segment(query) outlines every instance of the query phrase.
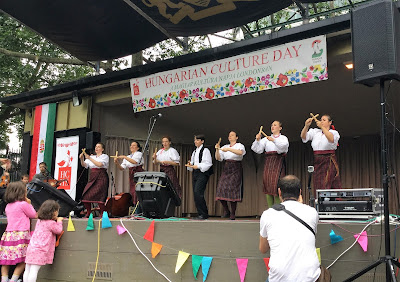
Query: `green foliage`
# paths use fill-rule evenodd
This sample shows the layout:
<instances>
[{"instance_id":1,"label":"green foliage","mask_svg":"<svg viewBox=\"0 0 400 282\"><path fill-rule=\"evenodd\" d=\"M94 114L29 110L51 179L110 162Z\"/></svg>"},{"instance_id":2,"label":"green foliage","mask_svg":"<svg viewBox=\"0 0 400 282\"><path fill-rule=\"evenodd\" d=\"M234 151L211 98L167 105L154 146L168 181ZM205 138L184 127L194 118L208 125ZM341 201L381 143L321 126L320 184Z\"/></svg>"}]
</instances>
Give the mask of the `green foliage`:
<instances>
[{"instance_id":1,"label":"green foliage","mask_svg":"<svg viewBox=\"0 0 400 282\"><path fill-rule=\"evenodd\" d=\"M61 64L45 63L29 59L10 56L0 53L0 96L11 95L51 86L77 79L94 74L93 69L88 66ZM70 55L42 37L6 15L0 13L0 48L19 53L34 55L38 57L44 57L68 59L73 59ZM0 149L5 149L8 142L8 138L6 134L10 132L10 126L16 126L21 137L23 130L23 116L19 109L9 107L5 105L1 105L0 110L0 130L3 134L0 135Z\"/></svg>"}]
</instances>

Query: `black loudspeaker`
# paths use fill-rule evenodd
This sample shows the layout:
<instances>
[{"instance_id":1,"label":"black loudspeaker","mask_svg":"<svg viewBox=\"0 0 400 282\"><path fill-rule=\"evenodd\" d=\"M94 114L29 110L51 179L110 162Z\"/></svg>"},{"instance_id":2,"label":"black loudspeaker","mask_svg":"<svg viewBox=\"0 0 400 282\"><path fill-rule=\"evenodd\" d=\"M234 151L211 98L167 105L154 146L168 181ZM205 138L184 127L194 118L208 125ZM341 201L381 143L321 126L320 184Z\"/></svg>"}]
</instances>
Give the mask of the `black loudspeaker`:
<instances>
[{"instance_id":1,"label":"black loudspeaker","mask_svg":"<svg viewBox=\"0 0 400 282\"><path fill-rule=\"evenodd\" d=\"M91 131L86 133L86 147L84 147L88 150L94 150L96 144L101 141L101 133L97 132L96 132Z\"/></svg>"},{"instance_id":2,"label":"black loudspeaker","mask_svg":"<svg viewBox=\"0 0 400 282\"><path fill-rule=\"evenodd\" d=\"M352 10L351 15L352 51L353 55L353 79L355 83L361 83L370 86L379 83L381 79L393 79L400 80L400 42L400 15L395 3L390 0L381 0L371 2L367 4L358 6Z\"/></svg>"},{"instance_id":3,"label":"black loudspeaker","mask_svg":"<svg viewBox=\"0 0 400 282\"><path fill-rule=\"evenodd\" d=\"M53 187L48 184L37 179L33 179L28 185L27 190L27 195L36 211L39 209L43 202L49 199L54 200L59 203L60 207L59 216L64 217L68 217L73 208L77 206L77 202L76 202L68 195L66 191L62 189L58 189Z\"/></svg>"},{"instance_id":4,"label":"black loudspeaker","mask_svg":"<svg viewBox=\"0 0 400 282\"><path fill-rule=\"evenodd\" d=\"M181 205L181 200L167 175L163 172L136 172L134 178L136 183L136 193L144 216L150 218L165 218L174 216L175 207Z\"/></svg>"}]
</instances>

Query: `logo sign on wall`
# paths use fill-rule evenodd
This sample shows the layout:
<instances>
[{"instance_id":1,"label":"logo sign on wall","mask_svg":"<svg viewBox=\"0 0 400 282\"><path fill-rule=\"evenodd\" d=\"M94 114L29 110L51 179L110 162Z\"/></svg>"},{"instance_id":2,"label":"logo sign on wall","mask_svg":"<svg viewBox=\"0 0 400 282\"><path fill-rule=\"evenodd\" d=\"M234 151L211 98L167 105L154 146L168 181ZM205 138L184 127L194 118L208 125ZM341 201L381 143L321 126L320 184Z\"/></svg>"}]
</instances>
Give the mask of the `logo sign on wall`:
<instances>
[{"instance_id":1,"label":"logo sign on wall","mask_svg":"<svg viewBox=\"0 0 400 282\"><path fill-rule=\"evenodd\" d=\"M255 51L219 60L162 72L143 77L130 79L133 110L138 112L203 101L207 101L234 96L241 95L301 84L320 81L328 79L326 43L326 37L323 35Z\"/></svg>"},{"instance_id":2,"label":"logo sign on wall","mask_svg":"<svg viewBox=\"0 0 400 282\"><path fill-rule=\"evenodd\" d=\"M76 193L76 186L78 165L79 143L79 136L71 136L73 137L56 138L56 159L54 177L60 181L65 180L60 183L59 189L64 189L70 195L72 199L75 199Z\"/></svg>"}]
</instances>

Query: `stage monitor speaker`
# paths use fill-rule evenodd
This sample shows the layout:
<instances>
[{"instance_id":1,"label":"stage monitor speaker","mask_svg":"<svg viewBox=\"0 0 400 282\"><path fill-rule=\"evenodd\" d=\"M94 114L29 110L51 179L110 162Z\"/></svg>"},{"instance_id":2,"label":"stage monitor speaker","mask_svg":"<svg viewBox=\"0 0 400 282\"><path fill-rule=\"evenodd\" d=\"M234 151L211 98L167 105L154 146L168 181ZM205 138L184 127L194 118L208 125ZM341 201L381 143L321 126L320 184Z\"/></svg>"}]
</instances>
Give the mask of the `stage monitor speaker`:
<instances>
[{"instance_id":1,"label":"stage monitor speaker","mask_svg":"<svg viewBox=\"0 0 400 282\"><path fill-rule=\"evenodd\" d=\"M84 147L88 150L94 150L96 144L101 141L101 133L92 131L86 133L86 147Z\"/></svg>"},{"instance_id":2,"label":"stage monitor speaker","mask_svg":"<svg viewBox=\"0 0 400 282\"><path fill-rule=\"evenodd\" d=\"M355 7L351 13L352 55L353 53L353 79L355 83L361 83L370 86L379 83L381 79L393 79L400 80L400 31L400 15L395 3L390 0L379 0Z\"/></svg>"},{"instance_id":3,"label":"stage monitor speaker","mask_svg":"<svg viewBox=\"0 0 400 282\"><path fill-rule=\"evenodd\" d=\"M174 216L175 207L181 205L181 200L167 175L163 172L137 172L134 176L135 182L137 183L136 188L136 193L143 213L145 217L154 218L165 218Z\"/></svg>"},{"instance_id":4,"label":"stage monitor speaker","mask_svg":"<svg viewBox=\"0 0 400 282\"><path fill-rule=\"evenodd\" d=\"M77 206L77 202L74 201L67 193L64 189L58 189L51 186L47 183L43 182L38 179L34 179L28 184L27 191L27 195L36 211L39 209L43 202L49 199L54 200L59 203L60 207L59 216L64 217L68 217L73 208Z\"/></svg>"}]
</instances>

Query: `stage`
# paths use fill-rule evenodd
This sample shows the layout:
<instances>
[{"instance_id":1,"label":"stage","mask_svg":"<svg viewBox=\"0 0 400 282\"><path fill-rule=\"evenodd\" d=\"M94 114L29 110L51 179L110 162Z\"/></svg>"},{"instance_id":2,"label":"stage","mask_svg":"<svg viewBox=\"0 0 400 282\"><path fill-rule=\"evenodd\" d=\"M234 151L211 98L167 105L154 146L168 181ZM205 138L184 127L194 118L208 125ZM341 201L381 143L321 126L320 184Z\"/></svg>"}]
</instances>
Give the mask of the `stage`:
<instances>
[{"instance_id":1,"label":"stage","mask_svg":"<svg viewBox=\"0 0 400 282\"><path fill-rule=\"evenodd\" d=\"M206 281L240 281L236 258L248 259L248 263L245 281L265 281L268 274L263 258L270 256L261 254L258 249L259 237L259 219L239 219L235 221L216 218L202 221L186 219L155 220L154 229L154 242L163 245L161 251L155 258L151 258L151 251L152 243L142 238L150 226L151 220L111 219L112 228L99 229L99 219L94 220L95 230L86 232L87 219L72 219L75 231L67 232L68 220L64 220L64 233L55 254L54 264L45 266L39 271L38 281L91 281L96 262L98 247L98 237L100 241L97 280L102 281L166 281L139 252L128 233L118 234L116 225L121 225L121 221L132 235L138 246L156 267L172 281L195 281L192 269L192 256L190 256L179 271L175 271L179 250L193 255L213 257ZM318 227L316 247L320 249L323 266L327 266L354 242L354 234L360 232L368 223L333 221L319 223ZM368 235L379 235L374 237L368 237L368 251L364 252L358 242L330 268L334 281L341 281L378 259L379 249L384 255L384 244L380 250L380 238L383 228L380 224L373 224L366 229ZM391 225L392 251L396 246L396 255L400 253L399 247L400 243L395 231L396 225ZM343 241L331 245L329 234L331 230L343 237ZM377 270L375 281L385 281L384 268L382 264ZM362 277L361 281L373 281L373 271ZM197 277L199 281L204 278L200 268ZM1 221L3 228L6 221L4 217ZM34 219L32 226L36 223Z\"/></svg>"}]
</instances>

